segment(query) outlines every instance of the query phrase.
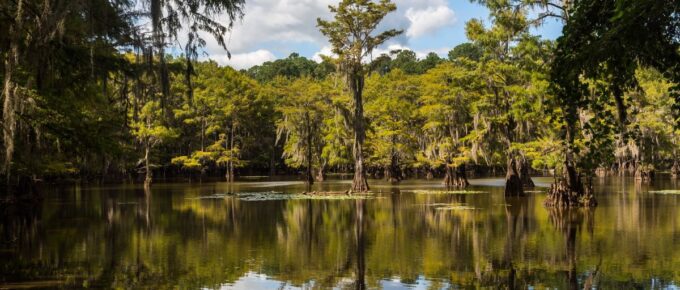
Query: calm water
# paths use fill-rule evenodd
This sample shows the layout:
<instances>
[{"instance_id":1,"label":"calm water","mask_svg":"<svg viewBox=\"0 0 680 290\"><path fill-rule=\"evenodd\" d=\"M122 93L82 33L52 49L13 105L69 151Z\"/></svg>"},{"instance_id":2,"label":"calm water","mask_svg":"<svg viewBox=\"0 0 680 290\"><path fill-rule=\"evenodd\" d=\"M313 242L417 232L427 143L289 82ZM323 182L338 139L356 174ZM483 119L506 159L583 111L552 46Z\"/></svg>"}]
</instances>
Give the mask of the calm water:
<instances>
[{"instance_id":1,"label":"calm water","mask_svg":"<svg viewBox=\"0 0 680 290\"><path fill-rule=\"evenodd\" d=\"M301 182L244 181L231 186L225 183L157 184L148 197L138 186L74 187L52 189L42 204L32 211L6 209L0 229L0 288L33 287L56 288L214 288L233 289L384 288L448 289L485 287L522 288L675 288L680 282L680 195L649 193L650 189L680 189L680 183L659 179L654 186L636 185L630 180L613 178L599 181L596 189L599 206L593 210L550 211L542 206L545 188L539 187L526 198L504 198L501 180L487 179L471 180L475 194L432 194L412 191L441 189L439 181L407 181L395 187L372 180L376 198L357 200L245 200L233 196L198 198L227 192L304 191ZM348 181L331 181L323 184L323 190L346 190L349 186ZM552 179L536 178L538 185L546 186Z\"/></svg>"}]
</instances>

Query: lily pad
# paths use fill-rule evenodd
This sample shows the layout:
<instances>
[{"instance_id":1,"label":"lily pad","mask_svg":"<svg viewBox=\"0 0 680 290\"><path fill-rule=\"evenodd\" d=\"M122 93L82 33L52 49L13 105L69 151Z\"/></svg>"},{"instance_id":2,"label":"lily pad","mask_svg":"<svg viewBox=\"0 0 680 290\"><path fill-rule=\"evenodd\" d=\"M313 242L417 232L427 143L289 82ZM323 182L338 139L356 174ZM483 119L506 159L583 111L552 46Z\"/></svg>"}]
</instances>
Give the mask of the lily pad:
<instances>
[{"instance_id":1,"label":"lily pad","mask_svg":"<svg viewBox=\"0 0 680 290\"><path fill-rule=\"evenodd\" d=\"M680 195L680 190L656 190L654 191L649 191L648 193L660 194L673 195Z\"/></svg>"},{"instance_id":2,"label":"lily pad","mask_svg":"<svg viewBox=\"0 0 680 290\"><path fill-rule=\"evenodd\" d=\"M411 191L403 191L406 192L410 192L418 194L448 194L455 195L470 194L474 194L487 193L483 191L463 190L448 190L450 191L442 190L413 190Z\"/></svg>"}]
</instances>

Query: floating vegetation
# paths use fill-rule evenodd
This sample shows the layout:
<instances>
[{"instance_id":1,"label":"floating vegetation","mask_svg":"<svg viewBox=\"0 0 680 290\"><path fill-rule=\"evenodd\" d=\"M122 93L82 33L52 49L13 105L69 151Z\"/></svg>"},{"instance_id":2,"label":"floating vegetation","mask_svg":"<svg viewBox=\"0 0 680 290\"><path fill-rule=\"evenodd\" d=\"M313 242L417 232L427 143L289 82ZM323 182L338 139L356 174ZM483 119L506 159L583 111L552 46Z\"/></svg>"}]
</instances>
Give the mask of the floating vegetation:
<instances>
[{"instance_id":1,"label":"floating vegetation","mask_svg":"<svg viewBox=\"0 0 680 290\"><path fill-rule=\"evenodd\" d=\"M476 210L480 208L473 207L462 203L429 203L427 204L421 204L421 206L434 207L435 210Z\"/></svg>"},{"instance_id":2,"label":"floating vegetation","mask_svg":"<svg viewBox=\"0 0 680 290\"><path fill-rule=\"evenodd\" d=\"M448 204L448 205L436 207L436 210L451 210L449 211L456 210L475 210L479 209L477 208L463 204Z\"/></svg>"},{"instance_id":3,"label":"floating vegetation","mask_svg":"<svg viewBox=\"0 0 680 290\"><path fill-rule=\"evenodd\" d=\"M539 190L524 190L525 193L544 193L547 191Z\"/></svg>"},{"instance_id":4,"label":"floating vegetation","mask_svg":"<svg viewBox=\"0 0 680 290\"><path fill-rule=\"evenodd\" d=\"M375 198L372 194L368 193L356 194L349 194L342 192L318 192L294 194L277 192L259 192L251 193L237 193L236 195L240 200L249 201L283 200L345 200L368 199Z\"/></svg>"},{"instance_id":5,"label":"floating vegetation","mask_svg":"<svg viewBox=\"0 0 680 290\"><path fill-rule=\"evenodd\" d=\"M648 191L648 193L660 194L675 195L680 195L680 190L656 190L654 191Z\"/></svg>"},{"instance_id":6,"label":"floating vegetation","mask_svg":"<svg viewBox=\"0 0 680 290\"><path fill-rule=\"evenodd\" d=\"M188 198L187 199L198 200L207 199L205 200L214 199L223 199L232 195L229 194L213 194L211 195Z\"/></svg>"},{"instance_id":7,"label":"floating vegetation","mask_svg":"<svg viewBox=\"0 0 680 290\"><path fill-rule=\"evenodd\" d=\"M483 191L463 190L413 190L409 190L407 191L402 191L405 192L410 192L418 194L448 194L455 195L470 194L474 194L487 193Z\"/></svg>"},{"instance_id":8,"label":"floating vegetation","mask_svg":"<svg viewBox=\"0 0 680 290\"><path fill-rule=\"evenodd\" d=\"M352 194L351 195L344 192L322 192L300 193L287 193L272 191L266 192L243 192L237 193L215 194L192 198L188 198L196 200L205 199L221 199L229 197L233 197L245 201L259 201L282 200L346 200L367 199L371 199L375 197L370 193Z\"/></svg>"}]
</instances>

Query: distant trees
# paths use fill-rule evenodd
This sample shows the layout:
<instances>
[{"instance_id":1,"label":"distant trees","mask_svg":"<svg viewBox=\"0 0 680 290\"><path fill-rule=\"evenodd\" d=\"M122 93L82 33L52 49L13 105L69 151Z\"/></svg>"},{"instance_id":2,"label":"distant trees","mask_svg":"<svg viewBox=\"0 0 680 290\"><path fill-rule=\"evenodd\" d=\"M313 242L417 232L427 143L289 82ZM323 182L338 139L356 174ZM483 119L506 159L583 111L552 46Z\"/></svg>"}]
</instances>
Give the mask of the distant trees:
<instances>
[{"instance_id":1,"label":"distant trees","mask_svg":"<svg viewBox=\"0 0 680 290\"><path fill-rule=\"evenodd\" d=\"M259 124L256 114L267 116L268 110L272 110L267 100L262 99L258 86L253 80L230 68L220 68L213 62L197 64L198 76L195 81L195 96L193 100L182 104L180 108L173 111L176 118L184 124L177 126L186 128L185 136L197 136L200 141L197 145L189 146L197 148L192 153L173 158L173 162L187 169L197 169L204 170L211 165L226 169L225 178L229 181L234 181L234 169L243 166L245 161L240 158L243 147L251 145L243 138L249 130L254 130Z\"/></svg>"}]
</instances>

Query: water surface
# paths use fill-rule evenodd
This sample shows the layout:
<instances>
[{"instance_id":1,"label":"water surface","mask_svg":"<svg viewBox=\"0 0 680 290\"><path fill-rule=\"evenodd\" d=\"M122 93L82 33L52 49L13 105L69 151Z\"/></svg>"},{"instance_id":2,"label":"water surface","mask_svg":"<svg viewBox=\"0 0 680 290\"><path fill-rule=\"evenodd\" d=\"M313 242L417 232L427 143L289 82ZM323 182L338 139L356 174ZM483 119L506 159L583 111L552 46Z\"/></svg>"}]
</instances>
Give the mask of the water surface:
<instances>
[{"instance_id":1,"label":"water surface","mask_svg":"<svg viewBox=\"0 0 680 290\"><path fill-rule=\"evenodd\" d=\"M597 181L596 196L600 205L594 210L548 210L542 206L546 188L538 187L523 198L504 198L501 179L476 179L466 193L434 193L443 190L439 181L408 180L397 186L371 180L374 195L364 199L323 200L319 199L246 199L225 193L277 191L287 193L299 193L305 190L301 182L252 180L231 185L224 183L156 184L148 195L137 185L60 187L50 189L42 203L32 210L4 209L0 231L0 288L34 287L41 288L148 288L299 289L319 288L448 289L485 287L500 288L673 288L680 283L680 195L649 193L659 189L680 189L680 185L663 176L652 185L637 185L630 179L613 178ZM317 186L317 190L347 190L350 181L329 181ZM548 186L551 178L536 178L537 186Z\"/></svg>"}]
</instances>

